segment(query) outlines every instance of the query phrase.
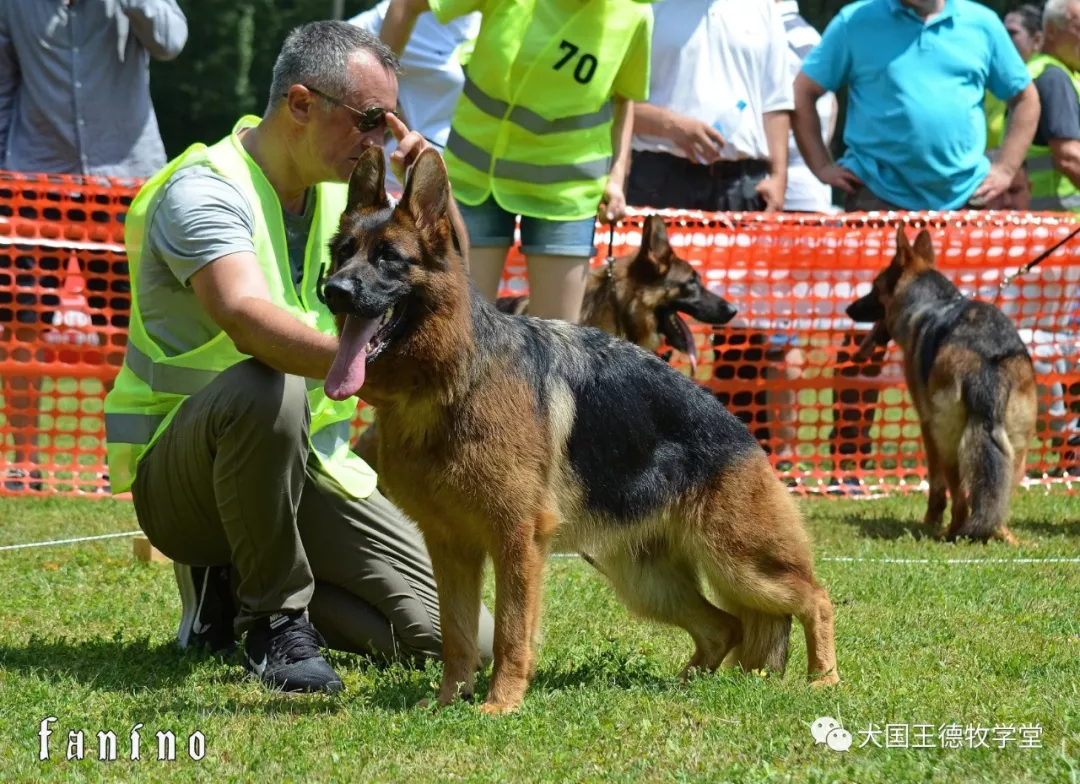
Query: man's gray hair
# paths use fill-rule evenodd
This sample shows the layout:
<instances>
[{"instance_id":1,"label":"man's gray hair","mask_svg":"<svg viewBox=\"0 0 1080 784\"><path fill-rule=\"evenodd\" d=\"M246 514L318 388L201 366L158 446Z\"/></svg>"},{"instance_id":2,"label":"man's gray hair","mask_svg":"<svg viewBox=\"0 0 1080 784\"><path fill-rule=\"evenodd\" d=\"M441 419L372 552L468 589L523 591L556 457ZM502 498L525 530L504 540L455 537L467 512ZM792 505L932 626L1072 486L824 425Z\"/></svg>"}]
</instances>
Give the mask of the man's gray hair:
<instances>
[{"instance_id":1,"label":"man's gray hair","mask_svg":"<svg viewBox=\"0 0 1080 784\"><path fill-rule=\"evenodd\" d=\"M1042 19L1043 29L1046 30L1052 27L1061 27L1067 21L1069 8L1078 0L1047 0L1042 12Z\"/></svg>"},{"instance_id":2,"label":"man's gray hair","mask_svg":"<svg viewBox=\"0 0 1080 784\"><path fill-rule=\"evenodd\" d=\"M345 100L349 89L347 63L355 52L366 51L387 70L396 73L400 70L398 58L388 46L372 33L344 21L317 21L294 28L285 39L275 63L267 110L268 114L294 84L303 84L339 100Z\"/></svg>"}]
</instances>

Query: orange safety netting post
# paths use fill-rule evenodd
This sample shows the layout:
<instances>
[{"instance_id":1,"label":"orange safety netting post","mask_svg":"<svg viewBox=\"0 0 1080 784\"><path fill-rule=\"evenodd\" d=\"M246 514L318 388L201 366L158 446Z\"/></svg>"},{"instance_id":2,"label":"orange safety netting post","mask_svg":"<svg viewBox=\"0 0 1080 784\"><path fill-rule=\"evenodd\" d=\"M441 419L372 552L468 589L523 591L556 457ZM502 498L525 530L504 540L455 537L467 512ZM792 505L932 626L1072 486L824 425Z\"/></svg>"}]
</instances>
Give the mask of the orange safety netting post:
<instances>
[{"instance_id":1,"label":"orange safety netting post","mask_svg":"<svg viewBox=\"0 0 1080 784\"><path fill-rule=\"evenodd\" d=\"M707 286L739 308L739 315L721 330L693 324L700 359L695 380L708 388L753 431L784 479L799 493L872 494L920 487L926 473L919 427L902 378L896 346L869 362L855 363L851 357L865 332L843 314L847 304L867 290L872 277L892 257L896 222L907 219L911 235L923 225L932 233L939 266L968 295L992 301L1003 278L1069 233L1074 225L1069 215L996 213L785 215L664 212L672 245L699 271ZM76 493L104 495L108 486L101 403L123 359L130 295L123 241L123 219L137 184L0 173L0 493ZM1030 483L1071 485L1080 471L1080 344L1077 337L1080 296L1080 240L1075 240L1003 291L1000 306L1013 320L1034 356L1040 389L1039 429L1029 455ZM615 255L637 250L642 215L635 213L616 228ZM525 264L516 246L508 260L502 293L526 292ZM605 262L608 232L598 225L596 265ZM372 409L362 407L354 424L354 435L371 420ZM670 363L689 374L686 358L676 353Z\"/></svg>"}]
</instances>

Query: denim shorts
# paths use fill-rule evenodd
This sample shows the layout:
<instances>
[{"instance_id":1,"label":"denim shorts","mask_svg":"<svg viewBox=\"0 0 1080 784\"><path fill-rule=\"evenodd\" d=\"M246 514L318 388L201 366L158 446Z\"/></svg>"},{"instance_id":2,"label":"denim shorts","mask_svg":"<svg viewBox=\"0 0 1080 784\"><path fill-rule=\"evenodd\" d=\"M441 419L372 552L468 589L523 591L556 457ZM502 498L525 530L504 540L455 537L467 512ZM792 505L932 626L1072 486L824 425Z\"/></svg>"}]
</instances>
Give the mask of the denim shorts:
<instances>
[{"instance_id":1,"label":"denim shorts","mask_svg":"<svg viewBox=\"0 0 1080 784\"><path fill-rule=\"evenodd\" d=\"M596 217L570 221L560 221L521 216L521 250L524 255L546 255L591 258L597 253L593 243L596 224ZM515 215L503 209L490 197L476 207L457 203L468 232L470 245L476 247L497 247L512 246L514 239Z\"/></svg>"}]
</instances>

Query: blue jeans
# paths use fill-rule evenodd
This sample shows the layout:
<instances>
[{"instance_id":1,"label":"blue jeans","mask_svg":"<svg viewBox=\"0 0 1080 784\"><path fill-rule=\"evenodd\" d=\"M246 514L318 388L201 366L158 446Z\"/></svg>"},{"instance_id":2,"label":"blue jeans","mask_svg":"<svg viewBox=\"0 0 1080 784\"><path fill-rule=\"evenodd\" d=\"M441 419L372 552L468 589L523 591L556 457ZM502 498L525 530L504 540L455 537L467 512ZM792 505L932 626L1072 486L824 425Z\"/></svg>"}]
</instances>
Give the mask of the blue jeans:
<instances>
[{"instance_id":1,"label":"blue jeans","mask_svg":"<svg viewBox=\"0 0 1080 784\"><path fill-rule=\"evenodd\" d=\"M597 253L593 242L596 223L595 217L571 221L560 221L521 216L521 250L524 255L548 255L591 258ZM471 206L458 202L458 206L468 232L470 245L474 247L500 247L513 245L516 216L500 207L491 196L478 206Z\"/></svg>"}]
</instances>

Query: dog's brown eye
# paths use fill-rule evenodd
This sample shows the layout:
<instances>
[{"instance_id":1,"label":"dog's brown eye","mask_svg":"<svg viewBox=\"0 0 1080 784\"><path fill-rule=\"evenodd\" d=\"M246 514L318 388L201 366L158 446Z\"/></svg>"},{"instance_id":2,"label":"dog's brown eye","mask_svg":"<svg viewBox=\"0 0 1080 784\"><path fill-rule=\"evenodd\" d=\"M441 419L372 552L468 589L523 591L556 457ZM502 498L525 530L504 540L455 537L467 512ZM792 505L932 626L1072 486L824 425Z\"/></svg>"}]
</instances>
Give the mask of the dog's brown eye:
<instances>
[{"instance_id":1,"label":"dog's brown eye","mask_svg":"<svg viewBox=\"0 0 1080 784\"><path fill-rule=\"evenodd\" d=\"M356 250L356 241L354 237L349 236L339 245L336 252L339 263L346 261L354 255Z\"/></svg>"}]
</instances>

